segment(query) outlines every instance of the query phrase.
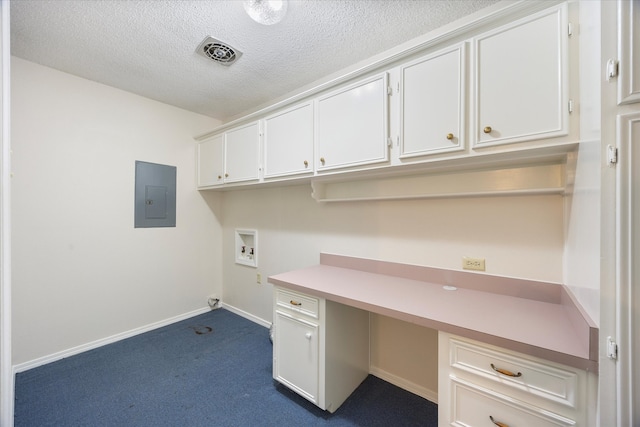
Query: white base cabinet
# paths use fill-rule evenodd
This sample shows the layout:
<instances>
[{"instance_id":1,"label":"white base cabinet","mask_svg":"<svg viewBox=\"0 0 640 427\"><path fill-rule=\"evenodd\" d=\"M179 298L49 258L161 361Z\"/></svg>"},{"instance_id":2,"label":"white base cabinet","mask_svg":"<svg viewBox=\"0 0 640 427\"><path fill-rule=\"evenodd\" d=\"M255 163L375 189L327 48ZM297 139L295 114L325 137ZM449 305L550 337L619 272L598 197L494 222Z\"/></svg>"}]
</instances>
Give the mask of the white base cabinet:
<instances>
[{"instance_id":1,"label":"white base cabinet","mask_svg":"<svg viewBox=\"0 0 640 427\"><path fill-rule=\"evenodd\" d=\"M588 415L587 400L588 389L587 372L490 345L440 332L439 337L438 426L587 426Z\"/></svg>"},{"instance_id":2,"label":"white base cabinet","mask_svg":"<svg viewBox=\"0 0 640 427\"><path fill-rule=\"evenodd\" d=\"M274 335L273 358L273 378L323 409L333 413L360 384L369 374L369 313L359 309L281 288L275 288L274 297Z\"/></svg>"}]
</instances>

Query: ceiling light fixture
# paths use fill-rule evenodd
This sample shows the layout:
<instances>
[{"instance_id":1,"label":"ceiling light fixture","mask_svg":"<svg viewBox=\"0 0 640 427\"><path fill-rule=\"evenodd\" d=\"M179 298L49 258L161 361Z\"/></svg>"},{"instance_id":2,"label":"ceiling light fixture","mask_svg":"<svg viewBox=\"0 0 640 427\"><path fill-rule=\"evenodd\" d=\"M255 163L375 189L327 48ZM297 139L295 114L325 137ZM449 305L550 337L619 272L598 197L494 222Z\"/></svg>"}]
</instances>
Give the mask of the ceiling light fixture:
<instances>
[{"instance_id":1,"label":"ceiling light fixture","mask_svg":"<svg viewBox=\"0 0 640 427\"><path fill-rule=\"evenodd\" d=\"M255 21L264 25L272 25L278 23L285 16L287 9L287 0L243 0L243 6L247 14Z\"/></svg>"}]
</instances>

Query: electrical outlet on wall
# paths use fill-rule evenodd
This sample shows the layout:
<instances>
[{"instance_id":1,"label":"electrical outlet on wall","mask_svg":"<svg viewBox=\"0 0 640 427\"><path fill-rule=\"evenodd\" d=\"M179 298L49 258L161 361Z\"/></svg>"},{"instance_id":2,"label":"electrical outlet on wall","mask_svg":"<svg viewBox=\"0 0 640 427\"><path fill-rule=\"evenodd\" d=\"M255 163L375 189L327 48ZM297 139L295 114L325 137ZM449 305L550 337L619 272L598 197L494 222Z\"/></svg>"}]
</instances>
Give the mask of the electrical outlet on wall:
<instances>
[{"instance_id":1,"label":"electrical outlet on wall","mask_svg":"<svg viewBox=\"0 0 640 427\"><path fill-rule=\"evenodd\" d=\"M462 260L462 268L468 270L486 271L485 270L485 259L483 258L477 258L463 257Z\"/></svg>"}]
</instances>

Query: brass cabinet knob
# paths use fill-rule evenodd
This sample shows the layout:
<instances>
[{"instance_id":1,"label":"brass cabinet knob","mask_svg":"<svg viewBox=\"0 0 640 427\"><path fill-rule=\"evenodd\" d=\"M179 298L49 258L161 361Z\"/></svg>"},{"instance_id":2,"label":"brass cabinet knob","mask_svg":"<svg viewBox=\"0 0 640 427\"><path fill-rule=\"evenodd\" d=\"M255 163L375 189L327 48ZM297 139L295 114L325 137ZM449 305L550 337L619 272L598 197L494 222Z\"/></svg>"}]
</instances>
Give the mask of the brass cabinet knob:
<instances>
[{"instance_id":1,"label":"brass cabinet knob","mask_svg":"<svg viewBox=\"0 0 640 427\"><path fill-rule=\"evenodd\" d=\"M229 177L229 174L227 173L226 172L224 176L226 177Z\"/></svg>"},{"instance_id":2,"label":"brass cabinet knob","mask_svg":"<svg viewBox=\"0 0 640 427\"><path fill-rule=\"evenodd\" d=\"M304 160L304 164L305 168L308 167L308 161L306 160Z\"/></svg>"},{"instance_id":3,"label":"brass cabinet knob","mask_svg":"<svg viewBox=\"0 0 640 427\"><path fill-rule=\"evenodd\" d=\"M321 156L320 161L322 164L323 165L325 164L325 160L323 156L322 158Z\"/></svg>"},{"instance_id":4,"label":"brass cabinet knob","mask_svg":"<svg viewBox=\"0 0 640 427\"><path fill-rule=\"evenodd\" d=\"M446 137L449 140L453 140L454 136L452 133L448 133Z\"/></svg>"},{"instance_id":5,"label":"brass cabinet knob","mask_svg":"<svg viewBox=\"0 0 640 427\"><path fill-rule=\"evenodd\" d=\"M218 180L222 179L222 177L223 176L219 175L217 177Z\"/></svg>"},{"instance_id":6,"label":"brass cabinet knob","mask_svg":"<svg viewBox=\"0 0 640 427\"><path fill-rule=\"evenodd\" d=\"M485 128L484 126L483 132L487 134L492 132L492 128L490 126L486 126Z\"/></svg>"}]
</instances>

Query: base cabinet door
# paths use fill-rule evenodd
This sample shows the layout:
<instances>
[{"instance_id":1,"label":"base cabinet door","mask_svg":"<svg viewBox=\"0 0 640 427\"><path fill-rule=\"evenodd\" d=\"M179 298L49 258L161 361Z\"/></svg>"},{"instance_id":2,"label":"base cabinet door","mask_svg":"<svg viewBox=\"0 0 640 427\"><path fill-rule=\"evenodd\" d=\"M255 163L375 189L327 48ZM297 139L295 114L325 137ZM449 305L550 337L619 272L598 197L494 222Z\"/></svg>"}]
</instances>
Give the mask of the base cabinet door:
<instances>
[{"instance_id":1,"label":"base cabinet door","mask_svg":"<svg viewBox=\"0 0 640 427\"><path fill-rule=\"evenodd\" d=\"M274 295L274 325L273 378L321 408L331 413L335 412L369 374L369 319L368 312L356 308L282 288L276 288Z\"/></svg>"},{"instance_id":2,"label":"base cabinet door","mask_svg":"<svg viewBox=\"0 0 640 427\"><path fill-rule=\"evenodd\" d=\"M283 312L277 311L275 317L277 336L275 340L274 376L278 380L314 403L318 404L318 370L319 366L318 341L319 326L301 319L297 319Z\"/></svg>"}]
</instances>

